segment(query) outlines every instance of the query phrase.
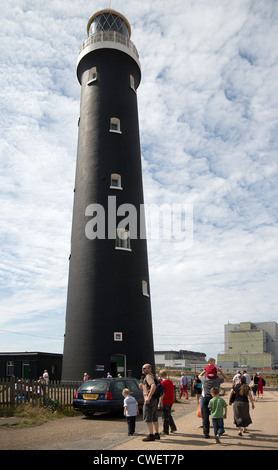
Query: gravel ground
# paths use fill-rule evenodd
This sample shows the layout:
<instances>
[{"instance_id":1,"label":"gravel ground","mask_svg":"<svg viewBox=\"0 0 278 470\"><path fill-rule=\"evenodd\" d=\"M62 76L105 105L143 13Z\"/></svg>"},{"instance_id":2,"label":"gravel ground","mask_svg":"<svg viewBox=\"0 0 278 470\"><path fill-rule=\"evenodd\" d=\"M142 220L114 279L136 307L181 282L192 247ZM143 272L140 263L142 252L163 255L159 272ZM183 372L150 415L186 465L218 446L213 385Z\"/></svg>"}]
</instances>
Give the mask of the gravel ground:
<instances>
[{"instance_id":1,"label":"gravel ground","mask_svg":"<svg viewBox=\"0 0 278 470\"><path fill-rule=\"evenodd\" d=\"M113 419L104 417L100 419L88 419L82 416L76 417L68 417L47 422L41 425L21 428L0 426L0 449L3 450L26 450L57 449L62 448L65 444L74 446L75 443L83 439L89 439L97 441L103 436L110 433L118 428L123 426L123 420L118 418Z\"/></svg>"}]
</instances>

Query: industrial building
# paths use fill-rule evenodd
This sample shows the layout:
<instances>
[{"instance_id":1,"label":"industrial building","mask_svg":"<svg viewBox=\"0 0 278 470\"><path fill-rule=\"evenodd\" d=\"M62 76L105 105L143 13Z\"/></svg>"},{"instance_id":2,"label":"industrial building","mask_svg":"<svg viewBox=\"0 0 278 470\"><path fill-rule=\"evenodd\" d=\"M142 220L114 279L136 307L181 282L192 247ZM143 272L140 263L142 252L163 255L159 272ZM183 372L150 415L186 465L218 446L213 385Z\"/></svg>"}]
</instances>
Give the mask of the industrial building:
<instances>
[{"instance_id":1,"label":"industrial building","mask_svg":"<svg viewBox=\"0 0 278 470\"><path fill-rule=\"evenodd\" d=\"M268 370L274 368L278 368L278 324L273 320L268 322L242 322L235 324L228 323L224 326L225 332L225 354L218 354L218 365L225 367L231 367L231 363L235 367L243 367L256 368Z\"/></svg>"},{"instance_id":2,"label":"industrial building","mask_svg":"<svg viewBox=\"0 0 278 470\"><path fill-rule=\"evenodd\" d=\"M178 351L155 351L155 365L161 367L185 370L198 370L203 369L207 365L206 358L206 354L200 352L196 352L184 350Z\"/></svg>"}]
</instances>

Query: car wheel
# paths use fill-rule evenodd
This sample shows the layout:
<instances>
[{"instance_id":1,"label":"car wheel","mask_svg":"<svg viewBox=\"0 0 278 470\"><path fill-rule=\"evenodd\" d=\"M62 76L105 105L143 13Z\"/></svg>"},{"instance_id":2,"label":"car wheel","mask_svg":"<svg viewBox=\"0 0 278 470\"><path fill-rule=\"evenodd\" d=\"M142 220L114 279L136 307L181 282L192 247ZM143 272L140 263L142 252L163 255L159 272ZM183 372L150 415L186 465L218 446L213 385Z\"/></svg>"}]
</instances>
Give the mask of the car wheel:
<instances>
[{"instance_id":1,"label":"car wheel","mask_svg":"<svg viewBox=\"0 0 278 470\"><path fill-rule=\"evenodd\" d=\"M84 411L83 414L87 417L92 417L93 416L95 412L93 411Z\"/></svg>"}]
</instances>

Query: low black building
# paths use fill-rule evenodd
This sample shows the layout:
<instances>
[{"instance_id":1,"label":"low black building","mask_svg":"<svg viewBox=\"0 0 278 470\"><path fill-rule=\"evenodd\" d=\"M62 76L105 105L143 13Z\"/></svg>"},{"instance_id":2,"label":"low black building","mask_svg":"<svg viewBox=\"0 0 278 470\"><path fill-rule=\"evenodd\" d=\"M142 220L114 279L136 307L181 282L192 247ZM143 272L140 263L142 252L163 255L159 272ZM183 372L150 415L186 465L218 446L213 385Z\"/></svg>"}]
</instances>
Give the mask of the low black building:
<instances>
[{"instance_id":1,"label":"low black building","mask_svg":"<svg viewBox=\"0 0 278 470\"><path fill-rule=\"evenodd\" d=\"M56 353L34 352L2 352L0 355L0 378L5 377L13 377L33 380L37 380L43 374L44 370L48 371L50 381L51 380L61 380L62 366L63 355Z\"/></svg>"}]
</instances>

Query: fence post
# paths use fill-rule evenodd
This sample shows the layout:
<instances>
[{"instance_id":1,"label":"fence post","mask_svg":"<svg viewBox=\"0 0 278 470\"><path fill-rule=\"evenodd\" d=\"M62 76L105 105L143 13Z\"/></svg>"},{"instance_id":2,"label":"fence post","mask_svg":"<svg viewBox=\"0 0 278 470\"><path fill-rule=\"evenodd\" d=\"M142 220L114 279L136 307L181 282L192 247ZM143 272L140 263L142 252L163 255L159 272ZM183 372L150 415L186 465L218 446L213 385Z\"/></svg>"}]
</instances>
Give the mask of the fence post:
<instances>
[{"instance_id":1,"label":"fence post","mask_svg":"<svg viewBox=\"0 0 278 470\"><path fill-rule=\"evenodd\" d=\"M61 406L71 407L75 392L84 381L72 381L68 382L62 381L55 381L51 382L47 385L35 380L16 379L15 377L9 377L11 378L0 379L0 406L7 405L12 407L17 405L30 403L43 405L47 397L53 400L58 400Z\"/></svg>"},{"instance_id":2,"label":"fence post","mask_svg":"<svg viewBox=\"0 0 278 470\"><path fill-rule=\"evenodd\" d=\"M10 382L10 402L11 406L14 406L15 404L15 377L11 377Z\"/></svg>"},{"instance_id":3,"label":"fence post","mask_svg":"<svg viewBox=\"0 0 278 470\"><path fill-rule=\"evenodd\" d=\"M41 392L42 390L41 397L41 404L44 404L47 397L46 390L46 384L43 382L41 385Z\"/></svg>"}]
</instances>

